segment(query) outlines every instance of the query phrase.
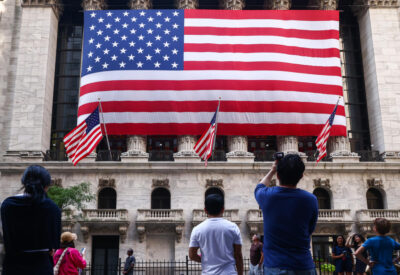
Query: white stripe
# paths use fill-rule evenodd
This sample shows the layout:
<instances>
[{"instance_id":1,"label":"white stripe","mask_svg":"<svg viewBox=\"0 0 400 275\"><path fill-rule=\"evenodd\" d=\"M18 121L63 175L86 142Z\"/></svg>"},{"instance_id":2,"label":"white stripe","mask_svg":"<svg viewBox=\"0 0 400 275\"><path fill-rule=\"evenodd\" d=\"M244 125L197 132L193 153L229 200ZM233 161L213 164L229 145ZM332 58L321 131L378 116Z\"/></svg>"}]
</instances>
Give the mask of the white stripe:
<instances>
[{"instance_id":1,"label":"white stripe","mask_svg":"<svg viewBox=\"0 0 400 275\"><path fill-rule=\"evenodd\" d=\"M83 123L79 125L74 128L71 132L67 134L67 136L63 138L64 143L66 143L70 142L70 140L76 136L79 131L80 133L85 126L86 128L86 124L83 124Z\"/></svg>"},{"instance_id":2,"label":"white stripe","mask_svg":"<svg viewBox=\"0 0 400 275\"><path fill-rule=\"evenodd\" d=\"M87 145L90 145L93 141L98 139L98 135L101 135L101 128L99 124L98 126L94 127L89 133L80 143L78 146L79 147L82 143L83 145L83 146L79 148L79 149L76 153L73 159L77 159L84 153L89 151L87 150L91 147Z\"/></svg>"},{"instance_id":3,"label":"white stripe","mask_svg":"<svg viewBox=\"0 0 400 275\"><path fill-rule=\"evenodd\" d=\"M171 90L155 91L129 91L114 91L94 92L86 94L80 97L80 105L95 102L100 98L102 102L106 102L119 101L123 102L130 101L175 101L179 102L192 101L215 101L220 97L225 101L239 101L270 102L282 101L285 102L301 102L310 103L333 104L337 102L338 95L332 95L312 93L291 91L263 91L229 90L199 90L175 91ZM343 102L339 105L343 106Z\"/></svg>"},{"instance_id":4,"label":"white stripe","mask_svg":"<svg viewBox=\"0 0 400 275\"><path fill-rule=\"evenodd\" d=\"M222 71L218 70L184 71L134 71L130 70L128 71L113 71L99 72L88 75L81 78L81 86L100 81L127 80L150 80L154 81L159 80L270 80L293 81L300 82L342 86L342 79L338 76L329 76L278 71Z\"/></svg>"},{"instance_id":5,"label":"white stripe","mask_svg":"<svg viewBox=\"0 0 400 275\"><path fill-rule=\"evenodd\" d=\"M339 49L339 43L338 39L311 39L295 38L289 37L260 35L258 36L240 36L206 35L184 35L184 41L186 45L186 43L195 44L219 44L242 45L265 44L274 45L293 46L305 48L316 49L325 49L334 48Z\"/></svg>"},{"instance_id":6,"label":"white stripe","mask_svg":"<svg viewBox=\"0 0 400 275\"><path fill-rule=\"evenodd\" d=\"M223 112L219 112L218 123L250 124L302 124L325 124L327 118L327 114L303 113L259 113ZM122 113L104 113L104 118L107 123L208 123L214 112L151 112L124 112ZM334 123L336 125L346 125L346 120L344 116L340 116L336 115ZM89 114L85 115L79 116L78 120L81 121L85 119Z\"/></svg>"},{"instance_id":7,"label":"white stripe","mask_svg":"<svg viewBox=\"0 0 400 275\"><path fill-rule=\"evenodd\" d=\"M185 18L184 23L185 27L214 27L237 28L277 28L286 29L309 30L339 30L339 22L335 20L325 21L316 21L294 20L261 19L221 19L195 18Z\"/></svg>"},{"instance_id":8,"label":"white stripe","mask_svg":"<svg viewBox=\"0 0 400 275\"><path fill-rule=\"evenodd\" d=\"M336 57L318 58L320 57L311 57L285 54L281 53L236 53L228 52L224 53L210 52L184 52L184 61L226 61L249 62L279 62L311 66L328 67L340 67L340 58Z\"/></svg>"}]
</instances>

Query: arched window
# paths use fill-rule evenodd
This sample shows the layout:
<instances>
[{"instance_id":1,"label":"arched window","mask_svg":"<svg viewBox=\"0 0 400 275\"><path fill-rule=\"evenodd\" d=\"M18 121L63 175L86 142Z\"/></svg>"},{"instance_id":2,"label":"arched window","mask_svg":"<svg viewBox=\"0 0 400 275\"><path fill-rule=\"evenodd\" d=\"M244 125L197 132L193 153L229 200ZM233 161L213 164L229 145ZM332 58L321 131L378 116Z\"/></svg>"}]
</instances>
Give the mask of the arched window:
<instances>
[{"instance_id":1,"label":"arched window","mask_svg":"<svg viewBox=\"0 0 400 275\"><path fill-rule=\"evenodd\" d=\"M313 193L317 198L318 202L319 209L331 209L331 206L330 195L328 191L322 188L316 188Z\"/></svg>"},{"instance_id":2,"label":"arched window","mask_svg":"<svg viewBox=\"0 0 400 275\"><path fill-rule=\"evenodd\" d=\"M377 189L375 188L369 188L366 195L367 197L367 205L368 209L384 209L384 205L382 193Z\"/></svg>"},{"instance_id":3,"label":"arched window","mask_svg":"<svg viewBox=\"0 0 400 275\"><path fill-rule=\"evenodd\" d=\"M169 190L168 190L164 188L157 188L155 189L154 189L151 195L151 209L171 209L171 196Z\"/></svg>"},{"instance_id":4,"label":"arched window","mask_svg":"<svg viewBox=\"0 0 400 275\"><path fill-rule=\"evenodd\" d=\"M98 209L116 209L116 205L117 197L116 191L112 188L106 187L108 188L104 188L99 192L98 197Z\"/></svg>"},{"instance_id":5,"label":"arched window","mask_svg":"<svg viewBox=\"0 0 400 275\"><path fill-rule=\"evenodd\" d=\"M222 190L220 188L214 187L210 187L212 188L207 189L205 194L205 198L206 197L211 194L216 194L221 195L224 199L224 194Z\"/></svg>"}]
</instances>

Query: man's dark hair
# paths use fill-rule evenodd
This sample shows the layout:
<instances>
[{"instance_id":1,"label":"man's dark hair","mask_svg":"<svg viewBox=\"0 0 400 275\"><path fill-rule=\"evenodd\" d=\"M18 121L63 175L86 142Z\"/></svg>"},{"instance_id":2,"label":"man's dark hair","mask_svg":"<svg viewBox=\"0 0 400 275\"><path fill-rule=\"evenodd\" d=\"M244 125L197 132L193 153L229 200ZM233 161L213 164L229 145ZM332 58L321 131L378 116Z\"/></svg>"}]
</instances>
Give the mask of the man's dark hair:
<instances>
[{"instance_id":1,"label":"man's dark hair","mask_svg":"<svg viewBox=\"0 0 400 275\"><path fill-rule=\"evenodd\" d=\"M374 226L376 227L376 231L380 234L384 235L388 233L389 233L390 229L391 229L391 225L390 221L384 218L376 218L374 222Z\"/></svg>"},{"instance_id":2,"label":"man's dark hair","mask_svg":"<svg viewBox=\"0 0 400 275\"><path fill-rule=\"evenodd\" d=\"M205 200L205 208L210 215L216 215L220 214L224 206L224 200L222 196L217 194L211 194L207 196Z\"/></svg>"},{"instance_id":3,"label":"man's dark hair","mask_svg":"<svg viewBox=\"0 0 400 275\"><path fill-rule=\"evenodd\" d=\"M305 170L305 166L302 160L299 155L295 154L287 154L278 162L277 169L277 174L279 178L280 182L281 185L294 186L296 186L302 177Z\"/></svg>"},{"instance_id":4,"label":"man's dark hair","mask_svg":"<svg viewBox=\"0 0 400 275\"><path fill-rule=\"evenodd\" d=\"M130 247L127 251L128 254L131 255L133 254L133 249L131 248Z\"/></svg>"}]
</instances>

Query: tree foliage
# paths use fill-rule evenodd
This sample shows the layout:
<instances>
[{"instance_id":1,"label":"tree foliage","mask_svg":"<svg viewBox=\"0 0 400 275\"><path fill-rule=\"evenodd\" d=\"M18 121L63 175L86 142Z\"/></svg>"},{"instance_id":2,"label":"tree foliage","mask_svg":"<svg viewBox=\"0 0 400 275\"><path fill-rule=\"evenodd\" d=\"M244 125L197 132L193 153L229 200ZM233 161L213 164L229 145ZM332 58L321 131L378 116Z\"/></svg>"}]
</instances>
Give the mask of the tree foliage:
<instances>
[{"instance_id":1,"label":"tree foliage","mask_svg":"<svg viewBox=\"0 0 400 275\"><path fill-rule=\"evenodd\" d=\"M61 210L65 210L69 206L75 206L79 210L81 210L85 202L91 202L95 197L90 192L90 183L81 183L81 184L74 186L64 188L59 186L54 186L56 185L50 187L47 193L48 197L54 201L58 205Z\"/></svg>"}]
</instances>

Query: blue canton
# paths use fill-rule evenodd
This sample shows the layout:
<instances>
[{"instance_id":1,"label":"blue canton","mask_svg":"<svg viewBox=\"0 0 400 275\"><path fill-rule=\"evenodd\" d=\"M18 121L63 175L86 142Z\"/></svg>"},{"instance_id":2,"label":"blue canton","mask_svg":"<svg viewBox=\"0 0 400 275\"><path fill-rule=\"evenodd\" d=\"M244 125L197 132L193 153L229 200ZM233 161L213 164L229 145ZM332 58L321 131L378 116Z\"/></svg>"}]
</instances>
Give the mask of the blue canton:
<instances>
[{"instance_id":1,"label":"blue canton","mask_svg":"<svg viewBox=\"0 0 400 275\"><path fill-rule=\"evenodd\" d=\"M93 113L89 115L86 119L86 126L87 124L86 134L87 134L95 127L100 124L99 115L99 108L97 107L93 112Z\"/></svg>"},{"instance_id":2,"label":"blue canton","mask_svg":"<svg viewBox=\"0 0 400 275\"><path fill-rule=\"evenodd\" d=\"M93 73L114 70L183 70L184 30L184 10L99 10L97 11L85 11L84 16L84 34L82 68L82 76Z\"/></svg>"},{"instance_id":3,"label":"blue canton","mask_svg":"<svg viewBox=\"0 0 400 275\"><path fill-rule=\"evenodd\" d=\"M335 116L337 108L337 105L336 105L332 113L329 118L329 125L332 126L333 124L333 123Z\"/></svg>"}]
</instances>

